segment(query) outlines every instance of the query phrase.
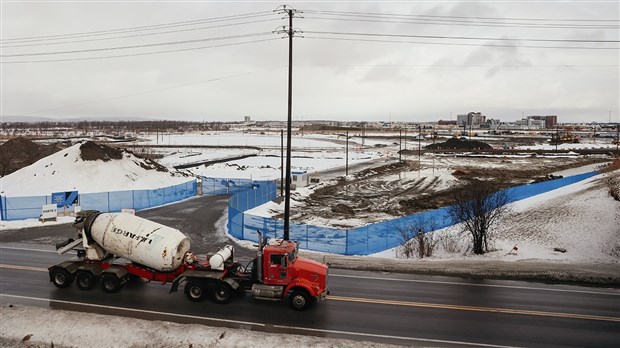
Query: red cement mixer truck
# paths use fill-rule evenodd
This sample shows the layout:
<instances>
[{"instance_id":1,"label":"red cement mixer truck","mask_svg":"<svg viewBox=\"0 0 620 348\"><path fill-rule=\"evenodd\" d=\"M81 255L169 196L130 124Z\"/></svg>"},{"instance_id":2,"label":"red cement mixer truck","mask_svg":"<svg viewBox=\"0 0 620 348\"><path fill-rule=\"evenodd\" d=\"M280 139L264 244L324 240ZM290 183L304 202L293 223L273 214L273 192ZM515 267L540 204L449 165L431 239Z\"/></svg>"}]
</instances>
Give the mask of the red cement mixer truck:
<instances>
[{"instance_id":1,"label":"red cement mixer truck","mask_svg":"<svg viewBox=\"0 0 620 348\"><path fill-rule=\"evenodd\" d=\"M270 241L261 238L260 231L257 257L244 266L233 260L234 248L229 245L202 260L190 252L190 241L181 231L126 213L104 213L96 211L83 211L77 216L73 226L77 229L79 236L77 240L69 240L56 246L58 253L62 255L72 250L77 250L77 257L60 263L49 268L50 281L58 288L69 287L74 281L80 290L92 290L99 282L104 292L117 293L127 281L138 278L172 284L170 293L177 291L180 285L184 282L184 292L189 300L198 302L208 297L217 304L227 304L236 291L250 291L254 298L270 300L288 300L291 307L297 310L304 310L314 302L324 300L329 293L327 288L328 266L315 261L299 257L297 243L276 238Z\"/></svg>"}]
</instances>

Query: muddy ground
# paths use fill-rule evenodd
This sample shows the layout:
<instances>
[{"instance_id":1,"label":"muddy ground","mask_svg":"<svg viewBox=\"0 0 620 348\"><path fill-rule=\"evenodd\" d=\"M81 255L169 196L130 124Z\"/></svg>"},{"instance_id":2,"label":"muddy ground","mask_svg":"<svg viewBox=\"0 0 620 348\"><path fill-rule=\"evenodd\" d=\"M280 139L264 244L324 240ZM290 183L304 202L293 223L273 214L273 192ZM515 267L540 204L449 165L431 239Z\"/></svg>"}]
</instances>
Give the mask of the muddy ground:
<instances>
[{"instance_id":1,"label":"muddy ground","mask_svg":"<svg viewBox=\"0 0 620 348\"><path fill-rule=\"evenodd\" d=\"M545 180L549 174L558 171L598 163L608 162L610 159L577 157L569 158L556 158L534 157L510 158L443 157L427 155L419 160L409 159L356 173L347 179L341 178L315 191L308 197L302 199L301 204L295 207L292 217L296 221L347 228L413 214L423 211L443 207L452 203L454 191L460 190L478 180L488 181L499 188L503 188Z\"/></svg>"}]
</instances>

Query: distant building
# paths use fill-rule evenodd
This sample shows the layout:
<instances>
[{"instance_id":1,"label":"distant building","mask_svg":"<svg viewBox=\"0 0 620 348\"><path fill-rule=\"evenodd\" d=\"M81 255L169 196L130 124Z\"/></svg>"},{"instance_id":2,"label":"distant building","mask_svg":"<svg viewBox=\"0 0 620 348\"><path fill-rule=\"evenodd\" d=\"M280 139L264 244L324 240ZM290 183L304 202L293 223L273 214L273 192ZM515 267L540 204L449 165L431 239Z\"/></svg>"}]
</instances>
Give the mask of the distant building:
<instances>
[{"instance_id":1,"label":"distant building","mask_svg":"<svg viewBox=\"0 0 620 348\"><path fill-rule=\"evenodd\" d=\"M244 121L246 124L251 122L251 117L249 116L244 116Z\"/></svg>"},{"instance_id":2,"label":"distant building","mask_svg":"<svg viewBox=\"0 0 620 348\"><path fill-rule=\"evenodd\" d=\"M457 121L455 120L439 120L438 123L438 125L457 125Z\"/></svg>"},{"instance_id":3,"label":"distant building","mask_svg":"<svg viewBox=\"0 0 620 348\"><path fill-rule=\"evenodd\" d=\"M535 116L527 116L528 119L536 120L540 121L544 121L544 127L549 129L550 128L555 128L557 124L557 115L537 116L539 115Z\"/></svg>"},{"instance_id":4,"label":"distant building","mask_svg":"<svg viewBox=\"0 0 620 348\"><path fill-rule=\"evenodd\" d=\"M515 122L515 125L520 126L523 128L528 127L526 128L531 128L540 129L545 128L545 120L540 120L531 118L527 117L529 118L524 118Z\"/></svg>"},{"instance_id":5,"label":"distant building","mask_svg":"<svg viewBox=\"0 0 620 348\"><path fill-rule=\"evenodd\" d=\"M479 112L468 112L470 113L466 114L457 115L457 125L461 127L466 126L479 126L485 123L486 117Z\"/></svg>"}]
</instances>

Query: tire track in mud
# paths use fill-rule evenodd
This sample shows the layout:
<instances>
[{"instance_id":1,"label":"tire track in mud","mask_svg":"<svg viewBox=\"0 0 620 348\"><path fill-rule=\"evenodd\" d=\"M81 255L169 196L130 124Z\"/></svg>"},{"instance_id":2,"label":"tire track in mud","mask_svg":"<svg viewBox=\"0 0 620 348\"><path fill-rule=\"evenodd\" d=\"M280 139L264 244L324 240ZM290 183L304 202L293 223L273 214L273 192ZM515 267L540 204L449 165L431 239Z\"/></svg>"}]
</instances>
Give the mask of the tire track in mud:
<instances>
[{"instance_id":1,"label":"tire track in mud","mask_svg":"<svg viewBox=\"0 0 620 348\"><path fill-rule=\"evenodd\" d=\"M452 193L465 185L472 184L473 180L490 180L502 187L509 187L529 183L535 178L544 176L553 172L594 163L602 159L578 158L543 158L539 157L519 158L437 157L421 161L406 161L367 169L354 175L355 179L340 179L336 184L319 189L301 202L308 209L298 209L304 211L291 216L295 220L303 222L304 217L323 219L328 223L350 219L354 221L363 220L372 223L384 220L390 216L395 218L449 205L452 201ZM431 169L438 169L437 173L416 177L414 172ZM447 182L441 177L447 173L454 173L455 182ZM461 171L460 175L456 176L456 171Z\"/></svg>"}]
</instances>

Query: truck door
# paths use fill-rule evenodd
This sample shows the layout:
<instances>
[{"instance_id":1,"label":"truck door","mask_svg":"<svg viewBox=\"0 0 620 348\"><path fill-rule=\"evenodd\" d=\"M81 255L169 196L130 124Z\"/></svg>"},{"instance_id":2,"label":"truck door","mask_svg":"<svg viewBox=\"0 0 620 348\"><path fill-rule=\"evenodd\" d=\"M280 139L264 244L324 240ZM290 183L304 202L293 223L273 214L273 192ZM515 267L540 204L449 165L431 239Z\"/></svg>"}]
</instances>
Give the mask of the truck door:
<instances>
[{"instance_id":1,"label":"truck door","mask_svg":"<svg viewBox=\"0 0 620 348\"><path fill-rule=\"evenodd\" d=\"M288 279L290 275L288 273L288 254L272 254L269 259L269 262L265 270L266 272L265 283L273 285L286 285L289 283Z\"/></svg>"}]
</instances>

